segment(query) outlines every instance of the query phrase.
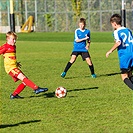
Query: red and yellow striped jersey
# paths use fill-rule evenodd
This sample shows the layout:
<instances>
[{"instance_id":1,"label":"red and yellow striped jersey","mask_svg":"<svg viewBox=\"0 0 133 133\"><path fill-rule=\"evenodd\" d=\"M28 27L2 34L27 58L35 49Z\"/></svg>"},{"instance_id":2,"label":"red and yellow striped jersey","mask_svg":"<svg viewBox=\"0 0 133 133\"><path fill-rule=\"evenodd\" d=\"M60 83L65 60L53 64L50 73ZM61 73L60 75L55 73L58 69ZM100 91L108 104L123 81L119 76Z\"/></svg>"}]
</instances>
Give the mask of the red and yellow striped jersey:
<instances>
[{"instance_id":1,"label":"red and yellow striped jersey","mask_svg":"<svg viewBox=\"0 0 133 133\"><path fill-rule=\"evenodd\" d=\"M5 70L8 74L12 69L17 68L16 53L16 47L14 44L13 46L8 44L7 42L5 45L4 43L1 47L0 45L0 54L3 54L4 60L4 64Z\"/></svg>"}]
</instances>

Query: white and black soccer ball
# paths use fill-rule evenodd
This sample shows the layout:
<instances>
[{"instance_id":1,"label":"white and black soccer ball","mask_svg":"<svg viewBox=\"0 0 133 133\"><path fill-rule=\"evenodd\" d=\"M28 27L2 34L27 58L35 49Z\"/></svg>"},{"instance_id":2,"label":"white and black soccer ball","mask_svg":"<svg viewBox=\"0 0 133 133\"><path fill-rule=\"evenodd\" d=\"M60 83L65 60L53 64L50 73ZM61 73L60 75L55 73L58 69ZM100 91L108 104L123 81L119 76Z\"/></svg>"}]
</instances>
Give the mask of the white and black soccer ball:
<instances>
[{"instance_id":1,"label":"white and black soccer ball","mask_svg":"<svg viewBox=\"0 0 133 133\"><path fill-rule=\"evenodd\" d=\"M61 86L57 88L55 92L55 96L58 98L62 98L66 97L67 93L67 92L66 88L65 88Z\"/></svg>"}]
</instances>

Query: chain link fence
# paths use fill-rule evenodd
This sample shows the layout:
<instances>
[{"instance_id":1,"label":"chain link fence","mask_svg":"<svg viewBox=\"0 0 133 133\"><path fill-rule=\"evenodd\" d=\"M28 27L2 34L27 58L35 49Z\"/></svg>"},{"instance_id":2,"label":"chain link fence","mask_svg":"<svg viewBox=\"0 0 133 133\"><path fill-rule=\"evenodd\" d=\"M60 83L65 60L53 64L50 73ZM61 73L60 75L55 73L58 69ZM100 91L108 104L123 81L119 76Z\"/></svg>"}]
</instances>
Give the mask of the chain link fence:
<instances>
[{"instance_id":1,"label":"chain link fence","mask_svg":"<svg viewBox=\"0 0 133 133\"><path fill-rule=\"evenodd\" d=\"M74 31L77 26L77 20L81 17L82 17L86 18L87 22L87 28L88 28L92 31L112 31L112 28L109 21L110 17L113 13L120 13L121 9L121 0L115 1L117 0L14 0L14 7L15 21L15 25L17 28L18 33L19 31L21 26L25 23L29 16L33 16L34 18L34 30L38 32L69 32ZM1 33L3 27L5 27L4 31L5 30L7 30L10 26L10 0L0 0L0 30ZM133 29L133 9L132 0L126 0L126 26L131 29Z\"/></svg>"}]
</instances>

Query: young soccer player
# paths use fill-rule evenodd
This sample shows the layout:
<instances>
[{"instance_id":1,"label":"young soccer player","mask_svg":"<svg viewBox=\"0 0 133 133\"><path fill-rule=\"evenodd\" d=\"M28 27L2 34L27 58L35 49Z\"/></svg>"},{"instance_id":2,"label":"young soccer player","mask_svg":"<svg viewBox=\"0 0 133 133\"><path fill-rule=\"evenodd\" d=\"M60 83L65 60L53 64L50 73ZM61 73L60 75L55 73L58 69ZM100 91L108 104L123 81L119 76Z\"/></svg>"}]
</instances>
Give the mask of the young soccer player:
<instances>
[{"instance_id":1,"label":"young soccer player","mask_svg":"<svg viewBox=\"0 0 133 133\"><path fill-rule=\"evenodd\" d=\"M76 60L76 58L80 55L82 56L83 62L85 59L90 69L92 78L96 78L95 71L94 73L94 68L93 64L91 60L90 54L89 54L88 50L90 46L90 30L89 30L85 28L86 24L86 20L84 18L80 18L79 23L79 28L75 30L75 33L73 47L74 45L73 50L71 56L71 58L69 62L67 64L65 68L63 74L62 72L61 77L65 78L63 77L65 77L67 72L72 65Z\"/></svg>"},{"instance_id":2,"label":"young soccer player","mask_svg":"<svg viewBox=\"0 0 133 133\"><path fill-rule=\"evenodd\" d=\"M6 38L7 42L1 46L0 47L0 54L3 54L4 60L4 65L6 73L8 74L13 78L14 82L18 82L16 81L21 80L22 82L15 90L10 96L11 99L18 98L24 98L18 95L18 94L23 91L26 86L27 86L33 89L36 95L37 94L38 94L42 92L45 92L49 89L45 88L41 88L34 83L26 77L23 73L19 68L21 67L21 65L18 61L17 63L16 56L16 47L15 43L16 43L17 36L14 32L10 31L6 34Z\"/></svg>"},{"instance_id":3,"label":"young soccer player","mask_svg":"<svg viewBox=\"0 0 133 133\"><path fill-rule=\"evenodd\" d=\"M108 57L116 48L118 52L119 62L121 73L121 77L124 82L129 88L133 90L133 78L132 74L133 66L133 38L132 33L128 28L122 27L121 22L122 24L122 19L120 15L119 14L115 14L111 16L110 21L111 24L114 29L114 35L115 43L113 47L106 53L106 57Z\"/></svg>"}]
</instances>

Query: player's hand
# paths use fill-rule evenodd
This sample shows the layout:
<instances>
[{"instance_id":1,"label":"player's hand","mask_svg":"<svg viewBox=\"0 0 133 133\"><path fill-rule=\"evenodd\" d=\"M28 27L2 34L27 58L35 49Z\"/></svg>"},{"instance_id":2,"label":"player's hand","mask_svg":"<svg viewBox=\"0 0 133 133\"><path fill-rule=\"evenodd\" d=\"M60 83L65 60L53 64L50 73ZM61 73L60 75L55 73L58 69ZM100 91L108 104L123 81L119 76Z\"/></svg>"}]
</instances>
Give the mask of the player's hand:
<instances>
[{"instance_id":1,"label":"player's hand","mask_svg":"<svg viewBox=\"0 0 133 133\"><path fill-rule=\"evenodd\" d=\"M20 62L17 62L17 67L21 68L21 66L22 66Z\"/></svg>"},{"instance_id":2,"label":"player's hand","mask_svg":"<svg viewBox=\"0 0 133 133\"><path fill-rule=\"evenodd\" d=\"M86 34L85 40L89 39L89 38Z\"/></svg>"},{"instance_id":3,"label":"player's hand","mask_svg":"<svg viewBox=\"0 0 133 133\"><path fill-rule=\"evenodd\" d=\"M85 47L87 51L89 48L88 46Z\"/></svg>"},{"instance_id":4,"label":"player's hand","mask_svg":"<svg viewBox=\"0 0 133 133\"><path fill-rule=\"evenodd\" d=\"M108 56L113 52L111 50L106 53L106 57L108 58Z\"/></svg>"}]
</instances>

